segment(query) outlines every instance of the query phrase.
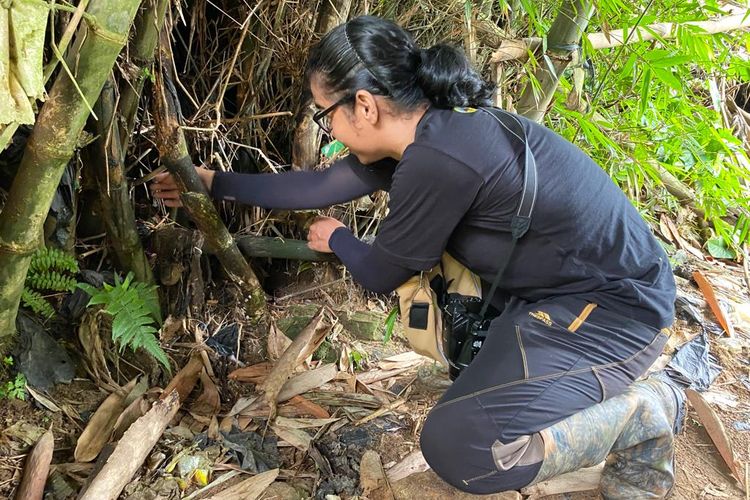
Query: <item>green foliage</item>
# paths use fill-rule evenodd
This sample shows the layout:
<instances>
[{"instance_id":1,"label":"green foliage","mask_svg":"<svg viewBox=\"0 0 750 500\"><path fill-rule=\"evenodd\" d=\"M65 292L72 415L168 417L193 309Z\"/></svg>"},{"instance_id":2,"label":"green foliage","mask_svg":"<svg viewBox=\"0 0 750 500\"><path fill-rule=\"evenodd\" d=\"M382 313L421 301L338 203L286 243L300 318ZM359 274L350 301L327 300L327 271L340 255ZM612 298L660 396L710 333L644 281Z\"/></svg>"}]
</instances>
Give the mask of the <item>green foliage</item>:
<instances>
[{"instance_id":1,"label":"green foliage","mask_svg":"<svg viewBox=\"0 0 750 500\"><path fill-rule=\"evenodd\" d=\"M350 361L355 370L363 369L363 364L367 359L367 353L365 352L359 351L355 349L352 349L349 354Z\"/></svg>"},{"instance_id":2,"label":"green foliage","mask_svg":"<svg viewBox=\"0 0 750 500\"><path fill-rule=\"evenodd\" d=\"M73 277L64 275L56 271L48 270L46 271L27 275L26 282L27 285L39 290L64 291L69 291L75 288L77 281Z\"/></svg>"},{"instance_id":3,"label":"green foliage","mask_svg":"<svg viewBox=\"0 0 750 500\"><path fill-rule=\"evenodd\" d=\"M33 255L29 266L21 299L22 304L36 313L48 318L54 317L55 312L54 308L40 292L45 291L63 292L73 290L76 285L75 275L80 271L75 257L60 250L52 248L40 248Z\"/></svg>"},{"instance_id":4,"label":"green foliage","mask_svg":"<svg viewBox=\"0 0 750 500\"><path fill-rule=\"evenodd\" d=\"M161 347L156 336L158 332L157 326L162 322L157 290L157 286L133 281L134 276L131 271L122 282L117 276L114 285L104 284L102 289L97 289L87 284L79 283L78 287L90 294L91 298L88 305L104 305L104 311L113 317L112 338L121 352L127 347L134 351L141 348L163 365L171 373L171 367L166 354Z\"/></svg>"},{"instance_id":5,"label":"green foliage","mask_svg":"<svg viewBox=\"0 0 750 500\"><path fill-rule=\"evenodd\" d=\"M707 249L712 257L722 259L736 259L736 253L732 249L727 247L726 242L721 238L713 238L707 242Z\"/></svg>"},{"instance_id":6,"label":"green foliage","mask_svg":"<svg viewBox=\"0 0 750 500\"><path fill-rule=\"evenodd\" d=\"M49 271L68 272L74 274L79 272L79 267L75 257L58 249L50 248L41 248L36 251L32 257L29 267L29 274L40 274Z\"/></svg>"},{"instance_id":7,"label":"green foliage","mask_svg":"<svg viewBox=\"0 0 750 500\"><path fill-rule=\"evenodd\" d=\"M35 313L49 319L55 315L55 311L51 304L38 292L27 288L24 288L21 299L22 303L29 308Z\"/></svg>"},{"instance_id":8,"label":"green foliage","mask_svg":"<svg viewBox=\"0 0 750 500\"><path fill-rule=\"evenodd\" d=\"M384 332L383 343L385 344L389 342L392 337L396 322L398 318L399 310L398 304L392 308L389 312L384 324Z\"/></svg>"},{"instance_id":9,"label":"green foliage","mask_svg":"<svg viewBox=\"0 0 750 500\"><path fill-rule=\"evenodd\" d=\"M26 399L26 378L22 373L18 373L13 380L10 380L0 384L0 399L17 399L25 401Z\"/></svg>"},{"instance_id":10,"label":"green foliage","mask_svg":"<svg viewBox=\"0 0 750 500\"><path fill-rule=\"evenodd\" d=\"M750 34L743 30L709 35L697 27L683 24L725 15L716 1L646 0L627 2L620 0L601 0L596 3L596 11L587 31L618 31L659 22L676 22L675 36L592 51L584 39L582 60L586 61L589 77L584 87L584 110L566 108L567 94L574 88L570 70L562 77L552 112L547 115L548 125L583 149L608 172L639 208L650 209L655 203L674 211L680 203L664 188L661 171L667 171L691 189L695 196L694 204L701 208L726 248L725 256L750 240L750 198L746 185L750 180L747 145L733 133L727 104L737 85L750 80L750 63L744 54L750 43ZM529 13L529 25L535 27L534 35L543 34L540 18ZM524 10L539 9L522 0ZM709 251L719 251L716 243L707 245Z\"/></svg>"}]
</instances>

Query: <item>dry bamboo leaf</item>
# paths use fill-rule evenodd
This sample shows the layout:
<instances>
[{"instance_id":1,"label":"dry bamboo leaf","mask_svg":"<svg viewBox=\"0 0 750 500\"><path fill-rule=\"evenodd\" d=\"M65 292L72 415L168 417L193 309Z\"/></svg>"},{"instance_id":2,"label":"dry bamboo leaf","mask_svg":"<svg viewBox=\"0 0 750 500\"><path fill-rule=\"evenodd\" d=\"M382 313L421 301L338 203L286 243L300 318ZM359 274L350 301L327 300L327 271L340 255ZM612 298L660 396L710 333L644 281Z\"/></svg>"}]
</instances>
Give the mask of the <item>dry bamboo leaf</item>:
<instances>
[{"instance_id":1,"label":"dry bamboo leaf","mask_svg":"<svg viewBox=\"0 0 750 500\"><path fill-rule=\"evenodd\" d=\"M230 411L226 415L227 417L231 417L241 413L245 410L249 408L259 399L256 395L252 397L244 397L237 400Z\"/></svg>"},{"instance_id":2,"label":"dry bamboo leaf","mask_svg":"<svg viewBox=\"0 0 750 500\"><path fill-rule=\"evenodd\" d=\"M137 398L121 413L116 422L113 430L112 437L112 441L118 441L131 425L148 411L149 405L144 395L142 395Z\"/></svg>"},{"instance_id":3,"label":"dry bamboo leaf","mask_svg":"<svg viewBox=\"0 0 750 500\"><path fill-rule=\"evenodd\" d=\"M141 466L179 409L180 405L178 393L174 390L167 398L157 401L147 413L132 425L125 433L99 473L94 478L80 500L113 500L118 497L124 488Z\"/></svg>"},{"instance_id":4,"label":"dry bamboo leaf","mask_svg":"<svg viewBox=\"0 0 750 500\"><path fill-rule=\"evenodd\" d=\"M670 242L673 243L675 242L674 237L666 221L667 215L662 214L659 221L659 227L661 235Z\"/></svg>"},{"instance_id":5,"label":"dry bamboo leaf","mask_svg":"<svg viewBox=\"0 0 750 500\"><path fill-rule=\"evenodd\" d=\"M264 362L253 365L237 369L233 371L229 374L229 379L234 380L256 384L262 383L271 371L273 367L271 363L267 362Z\"/></svg>"},{"instance_id":6,"label":"dry bamboo leaf","mask_svg":"<svg viewBox=\"0 0 750 500\"><path fill-rule=\"evenodd\" d=\"M686 389L685 392L688 399L695 410L700 421L706 430L717 449L720 455L736 479L741 482L743 477L739 471L739 467L736 461L734 451L721 421L711 407L710 407L701 394L691 389Z\"/></svg>"},{"instance_id":7,"label":"dry bamboo leaf","mask_svg":"<svg viewBox=\"0 0 750 500\"><path fill-rule=\"evenodd\" d=\"M303 452L308 452L313 437L303 430L298 428L291 428L275 424L271 426L277 437Z\"/></svg>"},{"instance_id":8,"label":"dry bamboo leaf","mask_svg":"<svg viewBox=\"0 0 750 500\"><path fill-rule=\"evenodd\" d=\"M291 398L286 406L292 406L298 409L301 415L310 415L319 419L325 419L330 417L330 413L325 408L310 401L302 396L298 395Z\"/></svg>"},{"instance_id":9,"label":"dry bamboo leaf","mask_svg":"<svg viewBox=\"0 0 750 500\"><path fill-rule=\"evenodd\" d=\"M332 326L323 320L325 309L322 309L318 315L311 320L311 323L298 335L302 335L308 328L313 327L312 335L309 340L303 343L303 347L300 353L298 354L296 362L299 364L311 357L313 354L320 346L330 332ZM320 315L320 323L316 321ZM296 342L299 336L293 341Z\"/></svg>"},{"instance_id":10,"label":"dry bamboo leaf","mask_svg":"<svg viewBox=\"0 0 750 500\"><path fill-rule=\"evenodd\" d=\"M412 365L403 368L386 370L377 369L358 374L356 379L365 384L369 384L388 379L409 371L413 369L416 365Z\"/></svg>"},{"instance_id":11,"label":"dry bamboo leaf","mask_svg":"<svg viewBox=\"0 0 750 500\"><path fill-rule=\"evenodd\" d=\"M16 493L16 498L26 500L40 500L43 498L44 488L47 478L54 449L54 435L49 429L37 442L27 457L24 467L23 476Z\"/></svg>"},{"instance_id":12,"label":"dry bamboo leaf","mask_svg":"<svg viewBox=\"0 0 750 500\"><path fill-rule=\"evenodd\" d=\"M61 411L60 407L53 401L42 394L31 386L26 384L25 388L30 395L38 402L43 406L49 410L56 413Z\"/></svg>"},{"instance_id":13,"label":"dry bamboo leaf","mask_svg":"<svg viewBox=\"0 0 750 500\"><path fill-rule=\"evenodd\" d=\"M300 374L287 381L278 393L277 402L283 402L291 398L320 387L325 384L334 379L338 371L336 365L332 363L324 365L318 368Z\"/></svg>"},{"instance_id":14,"label":"dry bamboo leaf","mask_svg":"<svg viewBox=\"0 0 750 500\"><path fill-rule=\"evenodd\" d=\"M704 254L688 243L679 233L678 229L673 222L668 218L664 218L666 224L674 237L678 247L683 249L687 251L700 260L705 260Z\"/></svg>"},{"instance_id":15,"label":"dry bamboo leaf","mask_svg":"<svg viewBox=\"0 0 750 500\"><path fill-rule=\"evenodd\" d=\"M426 362L431 362L430 358L423 356L412 351L403 353L386 358L377 363L379 368L385 370L401 368L408 366L413 366L420 365Z\"/></svg>"},{"instance_id":16,"label":"dry bamboo leaf","mask_svg":"<svg viewBox=\"0 0 750 500\"><path fill-rule=\"evenodd\" d=\"M292 344L292 340L280 331L275 322L272 322L269 331L267 342L267 350L269 358L273 361L279 360L287 348Z\"/></svg>"},{"instance_id":17,"label":"dry bamboo leaf","mask_svg":"<svg viewBox=\"0 0 750 500\"><path fill-rule=\"evenodd\" d=\"M712 286L702 273L699 271L693 271L693 277L708 303L710 308L727 334L731 337L735 337L735 332L733 326L729 321L717 299L716 295Z\"/></svg>"},{"instance_id":18,"label":"dry bamboo leaf","mask_svg":"<svg viewBox=\"0 0 750 500\"><path fill-rule=\"evenodd\" d=\"M177 390L180 400L180 405L184 402L191 392L196 384L201 372L204 367L200 354L193 354L188 362L173 378L163 392L161 399L165 399L173 390Z\"/></svg>"},{"instance_id":19,"label":"dry bamboo leaf","mask_svg":"<svg viewBox=\"0 0 750 500\"><path fill-rule=\"evenodd\" d=\"M121 389L110 394L99 407L91 418L78 440L74 453L75 460L79 462L89 462L94 460L109 440L119 416L125 408L124 402L130 392L136 385L136 379L134 379Z\"/></svg>"},{"instance_id":20,"label":"dry bamboo leaf","mask_svg":"<svg viewBox=\"0 0 750 500\"><path fill-rule=\"evenodd\" d=\"M197 420L199 416L205 418L209 421L218 414L221 406L220 396L215 384L204 367L200 374L200 378L203 391L200 396L190 408L190 412Z\"/></svg>"},{"instance_id":21,"label":"dry bamboo leaf","mask_svg":"<svg viewBox=\"0 0 750 500\"><path fill-rule=\"evenodd\" d=\"M264 381L260 388L264 395L265 400L270 408L270 419L272 420L276 413L276 405L283 387L299 362L307 357L304 352L316 338L326 335L330 327L324 322L324 309L321 309L305 328L301 331L297 337L287 349Z\"/></svg>"},{"instance_id":22,"label":"dry bamboo leaf","mask_svg":"<svg viewBox=\"0 0 750 500\"><path fill-rule=\"evenodd\" d=\"M283 427L294 429L317 428L339 421L342 418L290 418L279 416L276 420L276 424Z\"/></svg>"},{"instance_id":23,"label":"dry bamboo leaf","mask_svg":"<svg viewBox=\"0 0 750 500\"><path fill-rule=\"evenodd\" d=\"M275 481L279 473L279 469L274 469L256 475L237 484L217 494L210 497L205 500L255 500L260 497L265 490Z\"/></svg>"},{"instance_id":24,"label":"dry bamboo leaf","mask_svg":"<svg viewBox=\"0 0 750 500\"><path fill-rule=\"evenodd\" d=\"M406 403L406 399L397 399L391 403L384 406L373 412L369 415L354 422L353 423L354 426L359 426L369 422L373 420L378 417L390 412L402 405Z\"/></svg>"}]
</instances>

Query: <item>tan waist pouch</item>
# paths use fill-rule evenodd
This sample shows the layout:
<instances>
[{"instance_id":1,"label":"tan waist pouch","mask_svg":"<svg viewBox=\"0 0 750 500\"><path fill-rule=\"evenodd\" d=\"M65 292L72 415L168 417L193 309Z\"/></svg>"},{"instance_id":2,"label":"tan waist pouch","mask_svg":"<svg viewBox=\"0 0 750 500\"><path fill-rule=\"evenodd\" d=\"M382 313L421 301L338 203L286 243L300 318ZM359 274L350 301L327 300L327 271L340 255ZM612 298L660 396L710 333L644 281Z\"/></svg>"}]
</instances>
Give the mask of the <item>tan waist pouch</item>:
<instances>
[{"instance_id":1,"label":"tan waist pouch","mask_svg":"<svg viewBox=\"0 0 750 500\"><path fill-rule=\"evenodd\" d=\"M481 286L479 277L461 264L446 252L442 257L441 262L429 271L424 271L409 279L396 290L399 297L399 309L401 321L407 340L414 351L447 365L448 363L443 351L443 318L438 295L429 285L435 277L442 276L448 293L456 293L466 296L481 297Z\"/></svg>"}]
</instances>

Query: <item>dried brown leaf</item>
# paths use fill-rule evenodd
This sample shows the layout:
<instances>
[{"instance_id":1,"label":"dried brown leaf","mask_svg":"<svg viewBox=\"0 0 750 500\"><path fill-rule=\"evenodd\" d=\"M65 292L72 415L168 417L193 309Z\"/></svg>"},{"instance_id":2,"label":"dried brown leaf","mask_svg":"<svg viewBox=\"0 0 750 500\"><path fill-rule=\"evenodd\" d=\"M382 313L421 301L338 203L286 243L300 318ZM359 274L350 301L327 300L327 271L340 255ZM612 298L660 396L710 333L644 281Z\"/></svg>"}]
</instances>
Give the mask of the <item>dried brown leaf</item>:
<instances>
[{"instance_id":1,"label":"dried brown leaf","mask_svg":"<svg viewBox=\"0 0 750 500\"><path fill-rule=\"evenodd\" d=\"M273 367L271 363L267 362L264 362L253 365L237 369L233 371L229 374L229 379L234 380L256 384L262 383L271 371Z\"/></svg>"},{"instance_id":2,"label":"dried brown leaf","mask_svg":"<svg viewBox=\"0 0 750 500\"><path fill-rule=\"evenodd\" d=\"M272 322L269 331L267 342L267 349L269 358L273 361L279 360L287 348L292 344L292 340L285 335L277 326L275 322Z\"/></svg>"},{"instance_id":3,"label":"dried brown leaf","mask_svg":"<svg viewBox=\"0 0 750 500\"><path fill-rule=\"evenodd\" d=\"M75 460L79 462L88 462L95 459L109 440L119 417L125 408L125 401L128 395L136 385L137 380L134 379L121 389L110 394L99 407L91 418L78 440L74 453Z\"/></svg>"},{"instance_id":4,"label":"dried brown leaf","mask_svg":"<svg viewBox=\"0 0 750 500\"><path fill-rule=\"evenodd\" d=\"M691 389L686 389L685 392L688 399L695 410L700 421L706 430L717 449L724 462L737 480L742 482L743 476L740 471L731 442L721 421L714 411L708 404L700 393Z\"/></svg>"},{"instance_id":5,"label":"dried brown leaf","mask_svg":"<svg viewBox=\"0 0 750 500\"><path fill-rule=\"evenodd\" d=\"M279 473L279 469L274 469L256 475L237 484L219 493L208 498L207 500L255 500L260 497L265 490L275 481Z\"/></svg>"},{"instance_id":6,"label":"dried brown leaf","mask_svg":"<svg viewBox=\"0 0 750 500\"><path fill-rule=\"evenodd\" d=\"M200 354L193 354L187 364L178 372L175 375L163 392L161 399L165 399L173 390L177 390L180 400L180 405L184 402L192 391L196 384L200 374L204 367Z\"/></svg>"},{"instance_id":7,"label":"dried brown leaf","mask_svg":"<svg viewBox=\"0 0 750 500\"><path fill-rule=\"evenodd\" d=\"M727 317L718 301L712 285L710 283L700 271L693 271L693 277L704 296L710 308L727 334L731 337L735 337L735 334L733 326Z\"/></svg>"},{"instance_id":8,"label":"dried brown leaf","mask_svg":"<svg viewBox=\"0 0 750 500\"><path fill-rule=\"evenodd\" d=\"M260 388L271 411L270 416L272 420L275 415L276 411L276 404L283 386L298 364L307 357L306 353L315 340L325 337L331 327L324 322L324 311L322 308L318 313L300 333L283 354L265 380Z\"/></svg>"},{"instance_id":9,"label":"dried brown leaf","mask_svg":"<svg viewBox=\"0 0 750 500\"><path fill-rule=\"evenodd\" d=\"M204 368L200 374L200 378L203 391L200 396L190 408L190 413L195 417L199 416L204 417L210 420L218 414L221 406L220 396L215 384Z\"/></svg>"}]
</instances>

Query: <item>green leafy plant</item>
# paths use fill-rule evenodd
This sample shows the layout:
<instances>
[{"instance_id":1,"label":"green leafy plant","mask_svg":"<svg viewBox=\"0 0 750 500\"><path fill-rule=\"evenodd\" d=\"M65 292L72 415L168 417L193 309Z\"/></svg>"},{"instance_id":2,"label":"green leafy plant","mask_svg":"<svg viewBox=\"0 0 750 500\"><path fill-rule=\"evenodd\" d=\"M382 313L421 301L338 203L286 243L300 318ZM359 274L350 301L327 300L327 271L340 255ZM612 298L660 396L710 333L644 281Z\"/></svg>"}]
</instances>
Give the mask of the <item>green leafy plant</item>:
<instances>
[{"instance_id":1,"label":"green leafy plant","mask_svg":"<svg viewBox=\"0 0 750 500\"><path fill-rule=\"evenodd\" d=\"M745 56L750 34L743 30L712 34L688 23L724 16L724 6L715 0L699 1L661 0L657 2L625 2L621 0L596 1L596 10L587 30L609 32L640 26L649 31L649 24L668 21L676 24L669 36L657 35L654 41L639 41L636 34L629 44L595 51L584 37L581 58L589 72L583 87L577 86L570 69L563 74L552 111L547 114L547 125L586 151L622 188L646 217L656 205L674 214L682 204L713 225L713 234L725 243L707 243L706 249L720 258L732 258L745 243L750 243L750 227L747 223L750 201L747 186L750 181L748 142L739 128L733 132L733 97L750 78L750 64ZM532 2L521 1L533 33L543 33ZM571 93L583 96L584 106L571 107L567 99ZM674 180L682 186L678 195ZM544 62L530 60L527 66Z\"/></svg>"},{"instance_id":2,"label":"green leafy plant","mask_svg":"<svg viewBox=\"0 0 750 500\"><path fill-rule=\"evenodd\" d=\"M134 351L138 349L143 349L171 372L171 367L166 354L161 347L156 335L158 331L157 327L162 322L157 290L157 286L133 281L134 276L132 272L123 280L116 276L114 285L104 284L102 290L80 282L77 286L90 294L91 298L88 305L104 305L103 311L113 317L112 328L112 339L119 348L121 353L127 346Z\"/></svg>"},{"instance_id":3,"label":"green leafy plant","mask_svg":"<svg viewBox=\"0 0 750 500\"><path fill-rule=\"evenodd\" d=\"M0 399L18 399L24 401L26 400L26 378L22 373L18 373L13 380L6 381L5 383L0 384Z\"/></svg>"},{"instance_id":4,"label":"green leafy plant","mask_svg":"<svg viewBox=\"0 0 750 500\"><path fill-rule=\"evenodd\" d=\"M21 299L23 305L29 308L36 313L48 318L53 317L55 313L54 309L41 292L51 291L55 292L72 291L76 285L75 275L80 271L75 257L60 250L52 248L41 248L34 253L29 266Z\"/></svg>"},{"instance_id":5,"label":"green leafy plant","mask_svg":"<svg viewBox=\"0 0 750 500\"><path fill-rule=\"evenodd\" d=\"M398 305L392 308L389 312L384 324L384 332L383 343L385 344L389 342L392 337L397 319L398 319L399 309Z\"/></svg>"},{"instance_id":6,"label":"green leafy plant","mask_svg":"<svg viewBox=\"0 0 750 500\"><path fill-rule=\"evenodd\" d=\"M51 318L55 315L55 311L51 304L39 292L25 288L23 289L21 299L23 304L35 313L47 318Z\"/></svg>"}]
</instances>

